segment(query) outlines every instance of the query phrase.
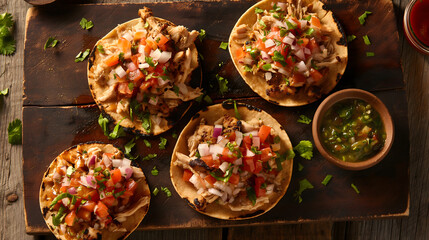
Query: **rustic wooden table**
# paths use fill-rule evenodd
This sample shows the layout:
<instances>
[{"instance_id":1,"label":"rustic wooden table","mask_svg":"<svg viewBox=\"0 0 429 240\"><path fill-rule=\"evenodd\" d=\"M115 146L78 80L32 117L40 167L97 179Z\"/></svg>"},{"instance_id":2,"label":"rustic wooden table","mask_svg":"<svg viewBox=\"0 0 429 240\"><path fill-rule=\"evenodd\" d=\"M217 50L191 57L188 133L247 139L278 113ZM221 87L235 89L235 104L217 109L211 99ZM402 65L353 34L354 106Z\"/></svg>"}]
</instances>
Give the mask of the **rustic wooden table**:
<instances>
[{"instance_id":1,"label":"rustic wooden table","mask_svg":"<svg viewBox=\"0 0 429 240\"><path fill-rule=\"evenodd\" d=\"M411 200L409 218L403 218L347 222L324 222L290 225L273 225L249 227L174 230L135 232L129 239L276 239L420 239L429 239L428 207L429 197L429 186L426 175L429 163L426 159L429 155L429 139L428 134L429 120L429 57L419 53L410 46L403 37L402 26L402 20L403 12L409 0L393 0L396 13L400 39L400 46L401 56L408 100L410 135L410 190ZM7 12L12 13L16 22L15 29L15 38L17 42L17 52L12 56L0 56L0 90L6 88L10 89L9 95L0 100L0 152L0 220L0 239L52 239L52 236L30 236L25 233L22 174L22 146L11 146L7 140L7 129L8 123L17 118L22 119L22 93L24 41L26 12L31 5L22 0L0 0L0 13ZM96 0L92 1L78 1L82 3L118 3L123 1L117 0ZM128 2L145 2L136 0ZM62 0L69 3L73 0Z\"/></svg>"}]
</instances>

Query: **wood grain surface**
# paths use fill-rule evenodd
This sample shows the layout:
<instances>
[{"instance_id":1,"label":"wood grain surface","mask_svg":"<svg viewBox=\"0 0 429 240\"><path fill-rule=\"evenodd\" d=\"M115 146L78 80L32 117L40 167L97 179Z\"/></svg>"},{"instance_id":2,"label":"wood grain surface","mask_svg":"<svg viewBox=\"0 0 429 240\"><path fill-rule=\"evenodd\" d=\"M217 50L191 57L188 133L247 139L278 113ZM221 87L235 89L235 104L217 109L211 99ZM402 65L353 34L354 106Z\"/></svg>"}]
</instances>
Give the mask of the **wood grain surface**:
<instances>
[{"instance_id":1,"label":"wood grain surface","mask_svg":"<svg viewBox=\"0 0 429 240\"><path fill-rule=\"evenodd\" d=\"M152 231L136 232L129 239L235 239L239 238L250 239L327 239L331 237L335 239L429 239L428 213L429 187L427 176L429 167L428 159L429 155L428 129L429 121L429 83L429 57L421 55L404 40L402 31L400 31L400 53L402 61L409 109L410 143L410 183L411 200L410 217L406 218L348 222L307 224L265 226L238 228L224 228L184 230ZM0 239L52 239L52 237L31 236L26 235L25 231L22 190L22 148L18 146L11 146L7 141L7 125L11 120L18 118L22 119L22 92L25 18L27 9L32 6L21 0L12 1L0 0L0 12L8 11L13 14L16 21L15 36L17 43L17 52L12 57L0 56L0 89L9 87L12 92L0 102L0 149L0 198L0 216L2 220L0 227ZM398 29L402 29L402 19L403 11L409 0L394 0ZM6 199L15 200L10 194L17 194L18 200L11 202ZM102 2L122 2L121 1L90 1L91 3ZM398 104L405 104L398 100Z\"/></svg>"}]
</instances>

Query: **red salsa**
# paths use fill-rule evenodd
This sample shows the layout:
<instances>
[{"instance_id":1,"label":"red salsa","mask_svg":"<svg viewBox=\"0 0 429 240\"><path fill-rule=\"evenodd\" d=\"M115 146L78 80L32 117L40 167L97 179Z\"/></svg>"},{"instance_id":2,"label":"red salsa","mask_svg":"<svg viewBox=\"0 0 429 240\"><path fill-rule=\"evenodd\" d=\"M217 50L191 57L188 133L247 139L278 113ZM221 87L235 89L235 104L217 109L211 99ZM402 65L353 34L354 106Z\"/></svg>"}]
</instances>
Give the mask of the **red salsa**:
<instances>
[{"instance_id":1,"label":"red salsa","mask_svg":"<svg viewBox=\"0 0 429 240\"><path fill-rule=\"evenodd\" d=\"M429 17L427 16L429 12L429 0L417 0L413 6L411 10L410 16L410 20L411 28L416 37L424 44L429 47Z\"/></svg>"}]
</instances>

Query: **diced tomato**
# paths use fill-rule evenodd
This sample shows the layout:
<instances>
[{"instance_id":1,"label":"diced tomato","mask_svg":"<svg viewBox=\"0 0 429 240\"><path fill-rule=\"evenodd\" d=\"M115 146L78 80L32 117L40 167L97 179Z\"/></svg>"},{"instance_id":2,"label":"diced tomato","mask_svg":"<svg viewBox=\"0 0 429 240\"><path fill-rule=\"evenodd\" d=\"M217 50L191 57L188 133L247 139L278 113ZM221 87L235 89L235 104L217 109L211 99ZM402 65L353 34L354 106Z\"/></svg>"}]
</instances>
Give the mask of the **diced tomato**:
<instances>
[{"instance_id":1,"label":"diced tomato","mask_svg":"<svg viewBox=\"0 0 429 240\"><path fill-rule=\"evenodd\" d=\"M130 89L129 84L129 83L124 82L120 82L118 85L118 90L119 94L125 97L130 98L132 97L133 93L133 89Z\"/></svg>"},{"instance_id":2,"label":"diced tomato","mask_svg":"<svg viewBox=\"0 0 429 240\"><path fill-rule=\"evenodd\" d=\"M208 156L201 157L201 161L202 160L208 165L206 166L212 167L214 163L212 155L206 155Z\"/></svg>"},{"instance_id":3,"label":"diced tomato","mask_svg":"<svg viewBox=\"0 0 429 240\"><path fill-rule=\"evenodd\" d=\"M153 86L157 86L158 84L158 82L156 78L152 78L146 81L141 84L140 88L142 91L146 91L148 89Z\"/></svg>"},{"instance_id":4,"label":"diced tomato","mask_svg":"<svg viewBox=\"0 0 429 240\"><path fill-rule=\"evenodd\" d=\"M292 18L291 20L295 22L297 26L298 30L299 29L302 27L300 23L297 18L293 17Z\"/></svg>"},{"instance_id":5,"label":"diced tomato","mask_svg":"<svg viewBox=\"0 0 429 240\"><path fill-rule=\"evenodd\" d=\"M116 55L113 55L105 60L105 64L109 66L114 66L118 64L119 62L119 57L116 53Z\"/></svg>"},{"instance_id":6,"label":"diced tomato","mask_svg":"<svg viewBox=\"0 0 429 240\"><path fill-rule=\"evenodd\" d=\"M293 86L302 86L306 81L306 80L305 76L299 73L294 73L292 77L292 79L290 85Z\"/></svg>"},{"instance_id":7,"label":"diced tomato","mask_svg":"<svg viewBox=\"0 0 429 240\"><path fill-rule=\"evenodd\" d=\"M322 26L319 19L316 17L312 17L310 21L312 25L313 25L318 28L321 28Z\"/></svg>"},{"instance_id":8,"label":"diced tomato","mask_svg":"<svg viewBox=\"0 0 429 240\"><path fill-rule=\"evenodd\" d=\"M316 82L320 81L323 77L323 75L318 71L313 68L310 69L310 74L311 76L314 80Z\"/></svg>"},{"instance_id":9,"label":"diced tomato","mask_svg":"<svg viewBox=\"0 0 429 240\"><path fill-rule=\"evenodd\" d=\"M68 187L66 186L61 186L60 188L60 192L64 193L67 192Z\"/></svg>"},{"instance_id":10,"label":"diced tomato","mask_svg":"<svg viewBox=\"0 0 429 240\"><path fill-rule=\"evenodd\" d=\"M241 151L242 156L246 156L247 149L245 148L247 147L239 147L240 153Z\"/></svg>"},{"instance_id":11,"label":"diced tomato","mask_svg":"<svg viewBox=\"0 0 429 240\"><path fill-rule=\"evenodd\" d=\"M98 190L93 190L87 194L84 198L87 200L90 200L95 202L99 201L99 195Z\"/></svg>"},{"instance_id":12,"label":"diced tomato","mask_svg":"<svg viewBox=\"0 0 429 240\"><path fill-rule=\"evenodd\" d=\"M269 50L269 49L265 47L265 43L261 40L263 39L259 39L256 41L256 45L255 47L260 50L263 51L268 52Z\"/></svg>"},{"instance_id":13,"label":"diced tomato","mask_svg":"<svg viewBox=\"0 0 429 240\"><path fill-rule=\"evenodd\" d=\"M90 221L91 219L91 214L93 210L91 211L85 210L87 209L80 208L77 213L76 215L81 219L83 219L85 221Z\"/></svg>"},{"instance_id":14,"label":"diced tomato","mask_svg":"<svg viewBox=\"0 0 429 240\"><path fill-rule=\"evenodd\" d=\"M255 192L257 197L261 197L266 195L266 189L256 188L255 187Z\"/></svg>"},{"instance_id":15,"label":"diced tomato","mask_svg":"<svg viewBox=\"0 0 429 240\"><path fill-rule=\"evenodd\" d=\"M82 185L80 184L78 179L74 178L73 177L70 181L70 187L78 187Z\"/></svg>"},{"instance_id":16,"label":"diced tomato","mask_svg":"<svg viewBox=\"0 0 429 240\"><path fill-rule=\"evenodd\" d=\"M287 59L286 57L286 64L291 67L292 67L295 63L290 55Z\"/></svg>"},{"instance_id":17,"label":"diced tomato","mask_svg":"<svg viewBox=\"0 0 429 240\"><path fill-rule=\"evenodd\" d=\"M229 150L228 148L224 148L222 155L221 157L220 155L220 159L225 162L225 161L228 162L232 163L233 162L237 159Z\"/></svg>"},{"instance_id":18,"label":"diced tomato","mask_svg":"<svg viewBox=\"0 0 429 240\"><path fill-rule=\"evenodd\" d=\"M246 57L247 53L241 48L237 49L235 53L237 54L235 55L237 59L241 59L245 57Z\"/></svg>"},{"instance_id":19,"label":"diced tomato","mask_svg":"<svg viewBox=\"0 0 429 240\"><path fill-rule=\"evenodd\" d=\"M111 178L109 179L108 180L104 182L104 185L109 188L110 187L114 187L115 185L115 184Z\"/></svg>"},{"instance_id":20,"label":"diced tomato","mask_svg":"<svg viewBox=\"0 0 429 240\"><path fill-rule=\"evenodd\" d=\"M65 223L69 226L73 226L75 222L76 217L76 213L75 211L71 211L70 214L69 212L65 218Z\"/></svg>"},{"instance_id":21,"label":"diced tomato","mask_svg":"<svg viewBox=\"0 0 429 240\"><path fill-rule=\"evenodd\" d=\"M235 132L231 132L228 137L229 140L231 141L235 141L236 137L236 133Z\"/></svg>"},{"instance_id":22,"label":"diced tomato","mask_svg":"<svg viewBox=\"0 0 429 240\"><path fill-rule=\"evenodd\" d=\"M229 184L230 183L235 185L239 183L240 177L238 174L234 174L234 173L230 176L229 180Z\"/></svg>"},{"instance_id":23,"label":"diced tomato","mask_svg":"<svg viewBox=\"0 0 429 240\"><path fill-rule=\"evenodd\" d=\"M209 174L204 178L209 184L214 185L214 184L217 180L212 176Z\"/></svg>"},{"instance_id":24,"label":"diced tomato","mask_svg":"<svg viewBox=\"0 0 429 240\"><path fill-rule=\"evenodd\" d=\"M131 42L124 38L120 37L118 40L118 48L122 51L120 52L126 53L130 51L131 51Z\"/></svg>"},{"instance_id":25,"label":"diced tomato","mask_svg":"<svg viewBox=\"0 0 429 240\"><path fill-rule=\"evenodd\" d=\"M112 153L103 153L103 155L105 155L110 158L111 158L115 155Z\"/></svg>"},{"instance_id":26,"label":"diced tomato","mask_svg":"<svg viewBox=\"0 0 429 240\"><path fill-rule=\"evenodd\" d=\"M244 146L248 149L250 149L252 145L252 138L251 140L250 136L244 136L243 138L243 142ZM245 155L244 153L243 155Z\"/></svg>"},{"instance_id":27,"label":"diced tomato","mask_svg":"<svg viewBox=\"0 0 429 240\"><path fill-rule=\"evenodd\" d=\"M243 156L243 161L244 165L243 169L246 171L250 172L254 172L255 168L254 161L253 157L249 157L245 156L244 158Z\"/></svg>"},{"instance_id":28,"label":"diced tomato","mask_svg":"<svg viewBox=\"0 0 429 240\"><path fill-rule=\"evenodd\" d=\"M147 39L146 40L146 45L150 47L150 50L156 50L157 48L157 43L154 41ZM146 48L145 49L146 51ZM150 54L150 51L149 52Z\"/></svg>"},{"instance_id":29,"label":"diced tomato","mask_svg":"<svg viewBox=\"0 0 429 240\"><path fill-rule=\"evenodd\" d=\"M58 167L57 167L55 171L59 174L63 176L64 175L67 173L62 169L64 168Z\"/></svg>"},{"instance_id":30,"label":"diced tomato","mask_svg":"<svg viewBox=\"0 0 429 240\"><path fill-rule=\"evenodd\" d=\"M107 218L105 217L109 216L108 209L107 207L103 202L99 201L95 209L95 214L101 218Z\"/></svg>"},{"instance_id":31,"label":"diced tomato","mask_svg":"<svg viewBox=\"0 0 429 240\"><path fill-rule=\"evenodd\" d=\"M264 148L259 151L263 152L261 154L261 160L264 162L266 162L272 158L273 156L272 152L270 147L266 147L268 148Z\"/></svg>"},{"instance_id":32,"label":"diced tomato","mask_svg":"<svg viewBox=\"0 0 429 240\"><path fill-rule=\"evenodd\" d=\"M310 49L312 53L316 53L320 51L319 46L316 41L315 38L311 38L307 46L307 48L309 48Z\"/></svg>"},{"instance_id":33,"label":"diced tomato","mask_svg":"<svg viewBox=\"0 0 429 240\"><path fill-rule=\"evenodd\" d=\"M258 188L262 187L261 186L265 181L266 180L262 177L257 177L254 179L255 183L255 189L256 187Z\"/></svg>"},{"instance_id":34,"label":"diced tomato","mask_svg":"<svg viewBox=\"0 0 429 240\"><path fill-rule=\"evenodd\" d=\"M262 184L265 182L264 178L262 177L256 177L255 180L255 187L254 185L255 192L257 197L265 196L266 192L266 189L261 189Z\"/></svg>"},{"instance_id":35,"label":"diced tomato","mask_svg":"<svg viewBox=\"0 0 429 240\"><path fill-rule=\"evenodd\" d=\"M111 179L112 179L114 184L118 183L122 178L121 171L118 169L113 169L115 170L111 170L110 173Z\"/></svg>"},{"instance_id":36,"label":"diced tomato","mask_svg":"<svg viewBox=\"0 0 429 240\"><path fill-rule=\"evenodd\" d=\"M122 198L129 198L134 195L134 193L130 191L125 190L121 196L119 197Z\"/></svg>"},{"instance_id":37,"label":"diced tomato","mask_svg":"<svg viewBox=\"0 0 429 240\"><path fill-rule=\"evenodd\" d=\"M93 212L96 205L97 204L93 201L88 201L80 207L82 208L80 209L84 209L88 211Z\"/></svg>"},{"instance_id":38,"label":"diced tomato","mask_svg":"<svg viewBox=\"0 0 429 240\"><path fill-rule=\"evenodd\" d=\"M149 55L152 49L151 45L145 45L144 51L145 51L147 57Z\"/></svg>"},{"instance_id":39,"label":"diced tomato","mask_svg":"<svg viewBox=\"0 0 429 240\"><path fill-rule=\"evenodd\" d=\"M114 197L114 196L111 195L111 196L106 197L101 200L107 207L110 207L114 205L116 200Z\"/></svg>"},{"instance_id":40,"label":"diced tomato","mask_svg":"<svg viewBox=\"0 0 429 240\"><path fill-rule=\"evenodd\" d=\"M260 138L260 143L265 142L265 141L269 135L270 135L271 127L264 125L262 125L259 130L259 133L258 134Z\"/></svg>"},{"instance_id":41,"label":"diced tomato","mask_svg":"<svg viewBox=\"0 0 429 240\"><path fill-rule=\"evenodd\" d=\"M190 181L189 180L193 175L193 174L190 170L186 169L185 169L183 173L182 179L186 182L186 181Z\"/></svg>"},{"instance_id":42,"label":"diced tomato","mask_svg":"<svg viewBox=\"0 0 429 240\"><path fill-rule=\"evenodd\" d=\"M272 29L266 37L268 39L273 39L280 40L280 36L278 27L273 27ZM276 29L278 30L273 30Z\"/></svg>"},{"instance_id":43,"label":"diced tomato","mask_svg":"<svg viewBox=\"0 0 429 240\"><path fill-rule=\"evenodd\" d=\"M277 170L273 169L268 173L272 175L277 175L278 174Z\"/></svg>"},{"instance_id":44,"label":"diced tomato","mask_svg":"<svg viewBox=\"0 0 429 240\"><path fill-rule=\"evenodd\" d=\"M254 159L254 164L255 168L253 172L255 174L257 174L261 172L262 170L262 164L261 160Z\"/></svg>"},{"instance_id":45,"label":"diced tomato","mask_svg":"<svg viewBox=\"0 0 429 240\"><path fill-rule=\"evenodd\" d=\"M159 39L158 43L158 47L159 45L160 47L165 45L169 40L168 38L161 34L160 34L157 36L161 38Z\"/></svg>"},{"instance_id":46,"label":"diced tomato","mask_svg":"<svg viewBox=\"0 0 429 240\"><path fill-rule=\"evenodd\" d=\"M301 47L306 47L309 42L309 39L307 38L302 38L298 41L302 42L301 41L303 42L299 44Z\"/></svg>"},{"instance_id":47,"label":"diced tomato","mask_svg":"<svg viewBox=\"0 0 429 240\"><path fill-rule=\"evenodd\" d=\"M137 188L137 184L134 180L130 178L126 183L126 190L129 191L134 192Z\"/></svg>"}]
</instances>

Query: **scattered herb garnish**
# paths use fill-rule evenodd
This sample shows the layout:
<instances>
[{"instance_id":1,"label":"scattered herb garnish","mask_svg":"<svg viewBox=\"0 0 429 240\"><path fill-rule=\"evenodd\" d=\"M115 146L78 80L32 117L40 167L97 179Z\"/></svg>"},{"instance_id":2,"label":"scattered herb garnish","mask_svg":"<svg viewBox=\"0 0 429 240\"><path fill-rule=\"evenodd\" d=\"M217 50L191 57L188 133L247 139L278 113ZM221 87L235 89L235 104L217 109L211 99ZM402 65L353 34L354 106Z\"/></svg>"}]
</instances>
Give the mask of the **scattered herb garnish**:
<instances>
[{"instance_id":1,"label":"scattered herb garnish","mask_svg":"<svg viewBox=\"0 0 429 240\"><path fill-rule=\"evenodd\" d=\"M253 71L252 68L247 65L244 65L244 70L247 72L252 72Z\"/></svg>"},{"instance_id":2,"label":"scattered herb garnish","mask_svg":"<svg viewBox=\"0 0 429 240\"><path fill-rule=\"evenodd\" d=\"M258 14L265 12L264 11L264 10L257 7L255 9L255 13Z\"/></svg>"},{"instance_id":3,"label":"scattered herb garnish","mask_svg":"<svg viewBox=\"0 0 429 240\"><path fill-rule=\"evenodd\" d=\"M136 143L134 143L136 142L134 141L138 139L138 136L132 139L126 144L124 145L125 153L126 157L129 159L134 160L138 158L138 156L135 157L131 155L132 148L134 147Z\"/></svg>"},{"instance_id":4,"label":"scattered herb garnish","mask_svg":"<svg viewBox=\"0 0 429 240\"><path fill-rule=\"evenodd\" d=\"M103 131L105 136L109 136L108 126L107 126L109 122L109 120L108 119L103 117L101 113L98 120L98 122Z\"/></svg>"},{"instance_id":5,"label":"scattered herb garnish","mask_svg":"<svg viewBox=\"0 0 429 240\"><path fill-rule=\"evenodd\" d=\"M151 173L153 176L157 176L159 173L158 169L157 169L155 165L151 171Z\"/></svg>"},{"instance_id":6,"label":"scattered herb garnish","mask_svg":"<svg viewBox=\"0 0 429 240\"><path fill-rule=\"evenodd\" d=\"M303 19L307 21L310 21L312 17L313 16L309 15L303 18Z\"/></svg>"},{"instance_id":7,"label":"scattered herb garnish","mask_svg":"<svg viewBox=\"0 0 429 240\"><path fill-rule=\"evenodd\" d=\"M271 68L272 67L271 64L265 64L261 67L266 71L269 71Z\"/></svg>"},{"instance_id":8,"label":"scattered herb garnish","mask_svg":"<svg viewBox=\"0 0 429 240\"><path fill-rule=\"evenodd\" d=\"M167 139L162 137L160 137L160 141L161 141L159 144L159 149L164 150L166 146L167 142Z\"/></svg>"},{"instance_id":9,"label":"scattered herb garnish","mask_svg":"<svg viewBox=\"0 0 429 240\"><path fill-rule=\"evenodd\" d=\"M365 36L364 34L363 39L366 45L370 45L371 43L368 36L366 34Z\"/></svg>"},{"instance_id":10,"label":"scattered herb garnish","mask_svg":"<svg viewBox=\"0 0 429 240\"><path fill-rule=\"evenodd\" d=\"M88 21L87 19L83 18L82 18L80 22L80 27L81 25L82 29L86 29L87 30L91 29L94 25L92 21Z\"/></svg>"},{"instance_id":11,"label":"scattered herb garnish","mask_svg":"<svg viewBox=\"0 0 429 240\"><path fill-rule=\"evenodd\" d=\"M288 29L296 29L297 25L295 25L291 23L288 21L286 21L286 22Z\"/></svg>"},{"instance_id":12,"label":"scattered herb garnish","mask_svg":"<svg viewBox=\"0 0 429 240\"><path fill-rule=\"evenodd\" d=\"M329 174L328 174L321 183L326 186L330 181L333 176Z\"/></svg>"},{"instance_id":13,"label":"scattered herb garnish","mask_svg":"<svg viewBox=\"0 0 429 240\"><path fill-rule=\"evenodd\" d=\"M58 42L57 38L56 40L55 37L49 37L44 46L44 50L46 50L48 48L52 48L56 46Z\"/></svg>"},{"instance_id":14,"label":"scattered herb garnish","mask_svg":"<svg viewBox=\"0 0 429 240\"><path fill-rule=\"evenodd\" d=\"M256 203L256 195L255 191L253 187L247 187L246 190L248 199L252 202L253 205L257 204Z\"/></svg>"},{"instance_id":15,"label":"scattered herb garnish","mask_svg":"<svg viewBox=\"0 0 429 240\"><path fill-rule=\"evenodd\" d=\"M267 27L263 20L261 18L258 22L260 26L261 24L263 30L264 29ZM266 33L265 35L267 35Z\"/></svg>"},{"instance_id":16,"label":"scattered herb garnish","mask_svg":"<svg viewBox=\"0 0 429 240\"><path fill-rule=\"evenodd\" d=\"M355 38L356 40L356 36L354 35L350 35L348 36L347 37L347 42L350 42L354 40Z\"/></svg>"},{"instance_id":17,"label":"scattered herb garnish","mask_svg":"<svg viewBox=\"0 0 429 240\"><path fill-rule=\"evenodd\" d=\"M301 203L303 199L302 198L302 192L306 190L307 189L312 189L315 187L306 179L301 179L299 183L299 189L294 193L294 197L298 200L298 203Z\"/></svg>"},{"instance_id":18,"label":"scattered herb garnish","mask_svg":"<svg viewBox=\"0 0 429 240\"><path fill-rule=\"evenodd\" d=\"M102 45L97 45L97 49L100 53L104 54L105 53L104 48Z\"/></svg>"},{"instance_id":19,"label":"scattered herb garnish","mask_svg":"<svg viewBox=\"0 0 429 240\"><path fill-rule=\"evenodd\" d=\"M159 189L156 187L155 187L152 192L153 195L155 196L159 193Z\"/></svg>"},{"instance_id":20,"label":"scattered herb garnish","mask_svg":"<svg viewBox=\"0 0 429 240\"><path fill-rule=\"evenodd\" d=\"M366 52L366 56L368 57L372 57L376 55L375 54L374 52Z\"/></svg>"},{"instance_id":21,"label":"scattered herb garnish","mask_svg":"<svg viewBox=\"0 0 429 240\"><path fill-rule=\"evenodd\" d=\"M234 99L233 103L234 101L234 105L235 117L239 120L241 120L241 116L238 110L236 101Z\"/></svg>"},{"instance_id":22,"label":"scattered herb garnish","mask_svg":"<svg viewBox=\"0 0 429 240\"><path fill-rule=\"evenodd\" d=\"M217 74L216 73L216 78L218 82L219 86L220 93L223 95L229 90L227 84L228 84L228 80L227 79L222 77Z\"/></svg>"},{"instance_id":23,"label":"scattered herb garnish","mask_svg":"<svg viewBox=\"0 0 429 240\"><path fill-rule=\"evenodd\" d=\"M17 119L16 119L8 124L8 140L10 144L14 145L18 145L22 143L22 124L21 120Z\"/></svg>"},{"instance_id":24,"label":"scattered herb garnish","mask_svg":"<svg viewBox=\"0 0 429 240\"><path fill-rule=\"evenodd\" d=\"M310 124L312 120L306 116L304 115L300 115L299 120L298 118L297 122L306 124Z\"/></svg>"},{"instance_id":25,"label":"scattered herb garnish","mask_svg":"<svg viewBox=\"0 0 429 240\"><path fill-rule=\"evenodd\" d=\"M151 114L148 113L144 114L141 118L142 122L142 126L148 134L149 132L150 134L151 128L151 124L150 115Z\"/></svg>"},{"instance_id":26,"label":"scattered herb garnish","mask_svg":"<svg viewBox=\"0 0 429 240\"><path fill-rule=\"evenodd\" d=\"M5 89L0 91L0 95L6 96L9 92L9 88L7 88Z\"/></svg>"},{"instance_id":27,"label":"scattered herb garnish","mask_svg":"<svg viewBox=\"0 0 429 240\"><path fill-rule=\"evenodd\" d=\"M171 197L171 193L169 189L166 187L161 187L161 192L162 190L165 194L166 192L167 197Z\"/></svg>"},{"instance_id":28,"label":"scattered herb garnish","mask_svg":"<svg viewBox=\"0 0 429 240\"><path fill-rule=\"evenodd\" d=\"M357 194L360 194L360 192L356 186L356 184L355 186L352 182L351 187L353 188Z\"/></svg>"},{"instance_id":29,"label":"scattered herb garnish","mask_svg":"<svg viewBox=\"0 0 429 240\"><path fill-rule=\"evenodd\" d=\"M221 42L220 46L218 47L224 50L226 50L228 46L228 43L226 42Z\"/></svg>"},{"instance_id":30,"label":"scattered herb garnish","mask_svg":"<svg viewBox=\"0 0 429 240\"><path fill-rule=\"evenodd\" d=\"M75 57L75 62L78 63L76 62L80 62L84 61L89 54L90 53L90 49L86 49L82 54L82 52L78 52L80 53Z\"/></svg>"},{"instance_id":31,"label":"scattered herb garnish","mask_svg":"<svg viewBox=\"0 0 429 240\"><path fill-rule=\"evenodd\" d=\"M369 11L365 11L362 15L358 17L358 19L361 25L363 25L365 22L368 15L372 14L373 13Z\"/></svg>"},{"instance_id":32,"label":"scattered herb garnish","mask_svg":"<svg viewBox=\"0 0 429 240\"><path fill-rule=\"evenodd\" d=\"M10 55L14 53L16 49L16 42L13 36L12 31L14 23L12 16L10 13L2 13L4 14L0 14L0 54L5 55Z\"/></svg>"},{"instance_id":33,"label":"scattered herb garnish","mask_svg":"<svg viewBox=\"0 0 429 240\"><path fill-rule=\"evenodd\" d=\"M313 156L313 146L311 142L307 140L301 140L299 144L294 147L294 150L298 152L300 156L308 160L310 160Z\"/></svg>"},{"instance_id":34,"label":"scattered herb garnish","mask_svg":"<svg viewBox=\"0 0 429 240\"><path fill-rule=\"evenodd\" d=\"M146 147L151 148L151 143L146 139L143 140Z\"/></svg>"},{"instance_id":35,"label":"scattered herb garnish","mask_svg":"<svg viewBox=\"0 0 429 240\"><path fill-rule=\"evenodd\" d=\"M199 36L200 41L204 41L203 40L206 36L206 31L204 29L200 29Z\"/></svg>"},{"instance_id":36,"label":"scattered herb garnish","mask_svg":"<svg viewBox=\"0 0 429 240\"><path fill-rule=\"evenodd\" d=\"M149 160L150 160L157 157L157 154L153 154L151 153L141 159L144 161Z\"/></svg>"},{"instance_id":37,"label":"scattered herb garnish","mask_svg":"<svg viewBox=\"0 0 429 240\"><path fill-rule=\"evenodd\" d=\"M213 102L209 95L205 95L207 96L203 96L205 97L203 98L206 103L208 104L212 104Z\"/></svg>"},{"instance_id":38,"label":"scattered herb garnish","mask_svg":"<svg viewBox=\"0 0 429 240\"><path fill-rule=\"evenodd\" d=\"M153 58L151 57L147 57L146 55L145 60L145 62L149 64L150 65L148 66L155 67L155 64L153 62Z\"/></svg>"},{"instance_id":39,"label":"scattered herb garnish","mask_svg":"<svg viewBox=\"0 0 429 240\"><path fill-rule=\"evenodd\" d=\"M173 130L172 137L176 139L178 138L178 135L175 130L174 132Z\"/></svg>"},{"instance_id":40,"label":"scattered herb garnish","mask_svg":"<svg viewBox=\"0 0 429 240\"><path fill-rule=\"evenodd\" d=\"M120 127L120 123L126 118L123 119L116 124L113 131L109 134L109 139L116 139L120 137L122 137L126 135L122 127L121 125Z\"/></svg>"},{"instance_id":41,"label":"scattered herb garnish","mask_svg":"<svg viewBox=\"0 0 429 240\"><path fill-rule=\"evenodd\" d=\"M71 198L74 196L68 193L62 193L60 194L54 198L50 205L49 206L51 209L61 200L65 198Z\"/></svg>"},{"instance_id":42,"label":"scattered herb garnish","mask_svg":"<svg viewBox=\"0 0 429 240\"><path fill-rule=\"evenodd\" d=\"M255 146L252 146L251 149L251 151L257 155L260 154L262 154L262 152L258 150L259 149Z\"/></svg>"},{"instance_id":43,"label":"scattered herb garnish","mask_svg":"<svg viewBox=\"0 0 429 240\"><path fill-rule=\"evenodd\" d=\"M311 36L314 32L315 30L312 28L308 28L304 33L307 35Z\"/></svg>"},{"instance_id":44,"label":"scattered herb garnish","mask_svg":"<svg viewBox=\"0 0 429 240\"><path fill-rule=\"evenodd\" d=\"M179 92L180 90L178 86L177 85L173 85L173 90L177 96L179 96Z\"/></svg>"},{"instance_id":45,"label":"scattered herb garnish","mask_svg":"<svg viewBox=\"0 0 429 240\"><path fill-rule=\"evenodd\" d=\"M302 171L304 168L304 166L300 163L298 163L298 171Z\"/></svg>"},{"instance_id":46,"label":"scattered herb garnish","mask_svg":"<svg viewBox=\"0 0 429 240\"><path fill-rule=\"evenodd\" d=\"M274 54L272 58L273 61L276 61L282 64L282 66L286 66L286 62L284 56L278 51L274 51ZM271 69L271 64L270 67Z\"/></svg>"}]
</instances>

